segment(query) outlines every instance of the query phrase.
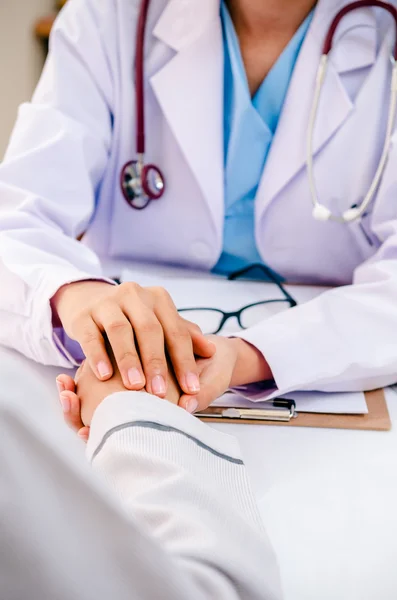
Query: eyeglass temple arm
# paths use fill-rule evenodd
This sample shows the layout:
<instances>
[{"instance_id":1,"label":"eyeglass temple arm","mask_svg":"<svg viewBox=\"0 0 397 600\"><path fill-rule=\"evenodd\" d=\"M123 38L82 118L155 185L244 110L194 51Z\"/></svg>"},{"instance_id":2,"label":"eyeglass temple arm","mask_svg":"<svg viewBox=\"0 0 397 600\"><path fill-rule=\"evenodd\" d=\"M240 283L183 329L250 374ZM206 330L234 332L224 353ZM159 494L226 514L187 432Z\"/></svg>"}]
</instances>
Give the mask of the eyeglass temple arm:
<instances>
[{"instance_id":1,"label":"eyeglass temple arm","mask_svg":"<svg viewBox=\"0 0 397 600\"><path fill-rule=\"evenodd\" d=\"M259 269L266 274L269 279L278 287L286 298L290 303L292 307L297 305L297 303L293 297L287 291L279 280L273 273L269 268L262 264L258 263L253 264L236 271L232 273L228 276L228 280L232 281L237 279L243 276L249 272L255 269Z\"/></svg>"}]
</instances>

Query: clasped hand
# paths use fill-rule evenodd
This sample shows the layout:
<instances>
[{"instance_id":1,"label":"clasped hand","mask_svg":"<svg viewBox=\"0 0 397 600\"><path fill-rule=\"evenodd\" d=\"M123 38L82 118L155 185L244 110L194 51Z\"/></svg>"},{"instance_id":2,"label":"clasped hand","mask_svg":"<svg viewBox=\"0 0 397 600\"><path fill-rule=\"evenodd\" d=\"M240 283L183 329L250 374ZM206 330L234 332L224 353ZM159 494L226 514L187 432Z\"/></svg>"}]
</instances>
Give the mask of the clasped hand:
<instances>
[{"instance_id":1,"label":"clasped hand","mask_svg":"<svg viewBox=\"0 0 397 600\"><path fill-rule=\"evenodd\" d=\"M215 346L216 350L213 356L205 359L199 358L196 363L200 381L200 392L196 395L187 395L181 389L171 368L169 368L166 400L178 405L191 413L207 408L212 402L229 388L241 384L239 380L239 358L246 343L238 339L230 339L214 336L208 338ZM75 380L67 375L60 375L57 379L57 383L66 423L75 430L79 432L80 437L87 440L89 432L89 428L95 411L99 404L108 396L114 393L126 390L123 379L110 347L108 353L112 361L113 373L112 377L105 381L100 381L86 360L77 372Z\"/></svg>"},{"instance_id":2,"label":"clasped hand","mask_svg":"<svg viewBox=\"0 0 397 600\"><path fill-rule=\"evenodd\" d=\"M90 424L94 408L105 397L116 391L125 390L146 391L159 397L175 400L175 391L179 393L178 404L191 413L205 408L230 387L272 378L272 373L262 354L250 344L239 339L227 339L217 336L205 336L197 326L181 317L167 291L159 287L146 288L134 283L124 283L116 287L102 281L81 281L66 285L59 289L51 301L54 325L62 326L68 336L79 343L86 357L86 362L77 375L77 387L72 378L64 375L58 378L58 387L67 423L77 430Z\"/></svg>"}]
</instances>

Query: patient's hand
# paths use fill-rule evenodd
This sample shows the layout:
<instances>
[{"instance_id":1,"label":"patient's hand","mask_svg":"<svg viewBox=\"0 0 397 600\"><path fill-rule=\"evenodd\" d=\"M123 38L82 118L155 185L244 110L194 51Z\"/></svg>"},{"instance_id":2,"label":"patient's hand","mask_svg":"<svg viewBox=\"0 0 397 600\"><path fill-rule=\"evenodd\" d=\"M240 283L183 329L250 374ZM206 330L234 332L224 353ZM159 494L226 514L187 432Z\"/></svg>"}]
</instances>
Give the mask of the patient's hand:
<instances>
[{"instance_id":1,"label":"patient's hand","mask_svg":"<svg viewBox=\"0 0 397 600\"><path fill-rule=\"evenodd\" d=\"M76 373L75 382L70 376L64 375L60 375L57 379L58 388L60 392L61 401L64 411L66 423L79 433L80 437L87 439L89 431L88 428L91 423L95 410L106 397L117 392L126 391L120 372L114 363L114 375L108 381L99 381L91 369L87 361L85 361ZM178 404L181 395L179 387L173 373L169 372L169 382L166 399L174 404Z\"/></svg>"},{"instance_id":2,"label":"patient's hand","mask_svg":"<svg viewBox=\"0 0 397 600\"><path fill-rule=\"evenodd\" d=\"M75 377L76 393L80 401L81 419L84 425L89 426L92 420L94 412L101 402L108 396L114 393L126 390L121 377L119 370L115 371L113 376L108 380L104 382L100 381L95 375L89 365L88 361L85 361L78 370Z\"/></svg>"}]
</instances>

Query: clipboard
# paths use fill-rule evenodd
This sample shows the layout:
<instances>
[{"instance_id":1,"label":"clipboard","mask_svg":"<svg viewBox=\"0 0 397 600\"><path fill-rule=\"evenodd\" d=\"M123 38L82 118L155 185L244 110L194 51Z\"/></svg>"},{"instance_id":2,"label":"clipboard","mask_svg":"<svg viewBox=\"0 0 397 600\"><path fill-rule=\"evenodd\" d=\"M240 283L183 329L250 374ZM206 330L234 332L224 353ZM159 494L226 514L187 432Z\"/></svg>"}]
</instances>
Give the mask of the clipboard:
<instances>
[{"instance_id":1,"label":"clipboard","mask_svg":"<svg viewBox=\"0 0 397 600\"><path fill-rule=\"evenodd\" d=\"M389 431L392 426L383 389L365 392L365 398L367 405L368 413L363 415L351 414L296 413L294 401L279 398L269 404L269 409L255 409L255 407L247 409L241 409L234 407L210 407L206 410L196 414L197 417L206 422L227 422L241 424L296 427L305 427L378 431Z\"/></svg>"}]
</instances>

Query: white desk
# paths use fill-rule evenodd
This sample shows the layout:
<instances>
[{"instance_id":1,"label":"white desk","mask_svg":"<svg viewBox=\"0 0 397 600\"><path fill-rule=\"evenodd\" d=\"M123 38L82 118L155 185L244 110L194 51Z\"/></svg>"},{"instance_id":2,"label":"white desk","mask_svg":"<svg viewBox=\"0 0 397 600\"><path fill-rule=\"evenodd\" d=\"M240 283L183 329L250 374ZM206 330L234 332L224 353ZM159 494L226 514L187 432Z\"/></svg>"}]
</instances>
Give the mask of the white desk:
<instances>
[{"instance_id":1,"label":"white desk","mask_svg":"<svg viewBox=\"0 0 397 600\"><path fill-rule=\"evenodd\" d=\"M310 429L218 424L213 427L236 435L240 441L266 526L280 563L285 596L285 600L396 600L397 593L397 394L390 390L386 395L395 430L389 433ZM44 419L48 418L49 411L58 410L54 379L58 370L36 365L11 351L0 348L0 381L15 401L23 403L27 410L40 410ZM37 389L42 389L41 398L37 397Z\"/></svg>"},{"instance_id":2,"label":"white desk","mask_svg":"<svg viewBox=\"0 0 397 600\"><path fill-rule=\"evenodd\" d=\"M390 432L373 432L231 425L216 425L220 430L232 433L239 439L248 469L251 475L263 518L279 559L286 600L395 600L397 595L397 394L393 390L386 390L387 398L394 429Z\"/></svg>"}]
</instances>

